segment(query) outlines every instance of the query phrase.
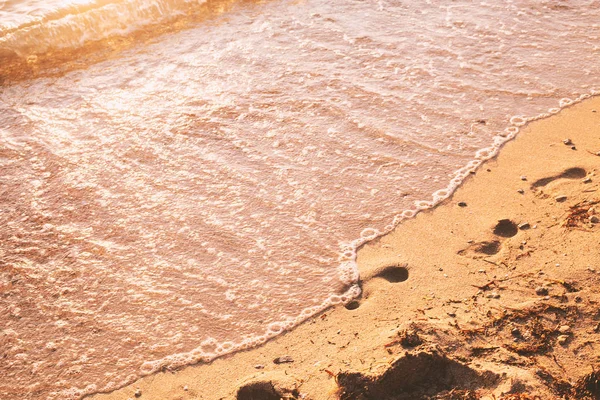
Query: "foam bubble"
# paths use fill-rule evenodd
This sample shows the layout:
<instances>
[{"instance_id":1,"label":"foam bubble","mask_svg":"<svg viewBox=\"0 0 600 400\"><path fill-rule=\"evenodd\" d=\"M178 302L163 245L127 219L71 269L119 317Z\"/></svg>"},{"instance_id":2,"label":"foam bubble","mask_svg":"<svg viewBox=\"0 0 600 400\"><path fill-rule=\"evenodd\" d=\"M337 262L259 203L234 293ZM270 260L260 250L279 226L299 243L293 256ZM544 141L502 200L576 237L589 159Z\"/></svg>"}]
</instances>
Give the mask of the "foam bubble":
<instances>
[{"instance_id":1,"label":"foam bubble","mask_svg":"<svg viewBox=\"0 0 600 400\"><path fill-rule=\"evenodd\" d=\"M377 237L379 233L379 231L373 228L365 228L361 233L361 238L367 240L371 240Z\"/></svg>"},{"instance_id":2,"label":"foam bubble","mask_svg":"<svg viewBox=\"0 0 600 400\"><path fill-rule=\"evenodd\" d=\"M427 209L432 207L433 205L434 204L430 201L426 201L422 200L420 201L416 201L415 204L416 207L421 210Z\"/></svg>"},{"instance_id":3,"label":"foam bubble","mask_svg":"<svg viewBox=\"0 0 600 400\"><path fill-rule=\"evenodd\" d=\"M550 116L552 114L546 113L542 113L538 115L529 119L529 121L533 121L541 119L544 119Z\"/></svg>"},{"instance_id":4,"label":"foam bubble","mask_svg":"<svg viewBox=\"0 0 600 400\"><path fill-rule=\"evenodd\" d=\"M199 349L202 354L211 354L215 352L218 346L218 342L215 338L209 337L200 343Z\"/></svg>"},{"instance_id":5,"label":"foam bubble","mask_svg":"<svg viewBox=\"0 0 600 400\"><path fill-rule=\"evenodd\" d=\"M474 160L472 160L467 166L467 167L470 171L475 169L481 165L483 163L482 160L478 159Z\"/></svg>"},{"instance_id":6,"label":"foam bubble","mask_svg":"<svg viewBox=\"0 0 600 400\"><path fill-rule=\"evenodd\" d=\"M443 199L448 197L449 196L449 192L448 189L440 189L433 194L434 199Z\"/></svg>"},{"instance_id":7,"label":"foam bubble","mask_svg":"<svg viewBox=\"0 0 600 400\"><path fill-rule=\"evenodd\" d=\"M478 150L476 153L476 157L484 160L490 157L491 152L490 149L486 148L484 149Z\"/></svg>"},{"instance_id":8,"label":"foam bubble","mask_svg":"<svg viewBox=\"0 0 600 400\"><path fill-rule=\"evenodd\" d=\"M151 374L157 371L158 369L158 362L154 361L145 361L140 367L140 371L142 375L143 376Z\"/></svg>"},{"instance_id":9,"label":"foam bubble","mask_svg":"<svg viewBox=\"0 0 600 400\"><path fill-rule=\"evenodd\" d=\"M524 125L527 123L527 119L525 117L521 116L513 116L512 118L511 116L510 122L512 125L519 126L519 127Z\"/></svg>"},{"instance_id":10,"label":"foam bubble","mask_svg":"<svg viewBox=\"0 0 600 400\"><path fill-rule=\"evenodd\" d=\"M228 352L234 349L235 348L235 344L232 342L225 342L221 344L220 345L218 349L220 348L221 352Z\"/></svg>"},{"instance_id":11,"label":"foam bubble","mask_svg":"<svg viewBox=\"0 0 600 400\"><path fill-rule=\"evenodd\" d=\"M341 303L341 299L340 296L336 295L331 295L329 298L329 302L332 306L333 305Z\"/></svg>"},{"instance_id":12,"label":"foam bubble","mask_svg":"<svg viewBox=\"0 0 600 400\"><path fill-rule=\"evenodd\" d=\"M356 254L357 253L353 250L346 250L341 254L340 259L343 260L350 260L355 258Z\"/></svg>"},{"instance_id":13,"label":"foam bubble","mask_svg":"<svg viewBox=\"0 0 600 400\"><path fill-rule=\"evenodd\" d=\"M404 220L404 217L401 215L398 215L394 216L392 224L394 227L396 226Z\"/></svg>"},{"instance_id":14,"label":"foam bubble","mask_svg":"<svg viewBox=\"0 0 600 400\"><path fill-rule=\"evenodd\" d=\"M575 102L571 99L567 98L561 98L559 102L560 107L563 108L571 105Z\"/></svg>"},{"instance_id":15,"label":"foam bubble","mask_svg":"<svg viewBox=\"0 0 600 400\"><path fill-rule=\"evenodd\" d=\"M513 127L508 127L505 129L505 133L506 131L508 137L512 137L519 132L519 128L515 126L511 126Z\"/></svg>"},{"instance_id":16,"label":"foam bubble","mask_svg":"<svg viewBox=\"0 0 600 400\"><path fill-rule=\"evenodd\" d=\"M267 330L268 334L273 335L277 335L283 332L284 331L284 327L280 324L282 323L275 322L268 325Z\"/></svg>"},{"instance_id":17,"label":"foam bubble","mask_svg":"<svg viewBox=\"0 0 600 400\"><path fill-rule=\"evenodd\" d=\"M338 272L340 281L347 285L357 282L359 278L358 268L355 261L347 261L340 264L338 268Z\"/></svg>"}]
</instances>

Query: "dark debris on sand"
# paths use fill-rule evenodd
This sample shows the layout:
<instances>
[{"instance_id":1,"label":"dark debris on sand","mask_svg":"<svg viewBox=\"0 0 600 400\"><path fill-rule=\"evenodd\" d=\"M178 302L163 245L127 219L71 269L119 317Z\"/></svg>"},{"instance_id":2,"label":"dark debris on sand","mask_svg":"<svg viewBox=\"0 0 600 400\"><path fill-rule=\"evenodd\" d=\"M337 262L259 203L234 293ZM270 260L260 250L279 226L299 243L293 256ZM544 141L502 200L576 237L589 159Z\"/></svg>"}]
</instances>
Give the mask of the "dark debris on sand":
<instances>
[{"instance_id":1,"label":"dark debris on sand","mask_svg":"<svg viewBox=\"0 0 600 400\"><path fill-rule=\"evenodd\" d=\"M477 388L487 387L496 382L499 376L490 372L480 373L457 361L451 359L436 351L422 351L414 354L408 353L394 361L385 372L378 376L371 376L356 372L342 372L335 377L339 387L339 400L383 400L387 399L404 400L450 400L461 399L474 400L479 398L476 393Z\"/></svg>"}]
</instances>

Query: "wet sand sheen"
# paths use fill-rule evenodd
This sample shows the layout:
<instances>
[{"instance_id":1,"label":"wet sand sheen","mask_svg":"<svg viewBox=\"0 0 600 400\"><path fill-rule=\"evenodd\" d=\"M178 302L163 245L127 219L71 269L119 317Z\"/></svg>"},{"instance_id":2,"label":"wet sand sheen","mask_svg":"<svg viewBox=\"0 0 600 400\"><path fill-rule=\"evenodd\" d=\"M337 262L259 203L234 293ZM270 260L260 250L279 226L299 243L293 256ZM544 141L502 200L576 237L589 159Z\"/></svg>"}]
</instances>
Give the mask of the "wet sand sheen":
<instances>
[{"instance_id":1,"label":"wet sand sheen","mask_svg":"<svg viewBox=\"0 0 600 400\"><path fill-rule=\"evenodd\" d=\"M364 294L350 307L337 306L257 348L218 359L208 365L192 366L176 372L160 373L114 393L94 396L93 400L121 400L133 397L138 389L145 399L243 399L281 396L310 399L371 398L362 390L368 387L371 395L416 399L425 393L450 399L448 392L480 399L511 399L518 395L552 399L567 395L578 399L590 394L590 365L597 363L598 334L597 307L600 296L595 289L600 282L599 232L600 200L600 98L596 97L562 111L559 115L529 124L515 140L507 144L498 157L485 163L453 196L435 209L419 213L414 219L406 220L391 233L364 246L357 254ZM496 240L500 249L492 254L477 250L475 244ZM510 224L518 225L516 232L505 228ZM275 363L284 355L290 363ZM564 145L568 138L574 145Z\"/></svg>"}]
</instances>

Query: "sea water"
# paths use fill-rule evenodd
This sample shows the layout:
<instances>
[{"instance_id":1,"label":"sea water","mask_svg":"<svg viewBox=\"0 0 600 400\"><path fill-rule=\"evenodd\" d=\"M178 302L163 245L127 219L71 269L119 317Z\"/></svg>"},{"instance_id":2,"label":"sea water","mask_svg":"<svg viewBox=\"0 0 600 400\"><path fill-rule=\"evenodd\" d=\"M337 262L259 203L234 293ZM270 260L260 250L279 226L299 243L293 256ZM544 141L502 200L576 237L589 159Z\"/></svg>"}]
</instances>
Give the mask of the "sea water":
<instances>
[{"instance_id":1,"label":"sea water","mask_svg":"<svg viewBox=\"0 0 600 400\"><path fill-rule=\"evenodd\" d=\"M403 219L448 197L465 176L517 133L520 126L596 93L600 83L600 1L413 1L309 0L301 1L69 0L0 0L0 399L74 399L90 393L109 391L153 372L211 360L220 355L257 345L330 306L359 295L355 250L359 245L393 228Z\"/></svg>"}]
</instances>

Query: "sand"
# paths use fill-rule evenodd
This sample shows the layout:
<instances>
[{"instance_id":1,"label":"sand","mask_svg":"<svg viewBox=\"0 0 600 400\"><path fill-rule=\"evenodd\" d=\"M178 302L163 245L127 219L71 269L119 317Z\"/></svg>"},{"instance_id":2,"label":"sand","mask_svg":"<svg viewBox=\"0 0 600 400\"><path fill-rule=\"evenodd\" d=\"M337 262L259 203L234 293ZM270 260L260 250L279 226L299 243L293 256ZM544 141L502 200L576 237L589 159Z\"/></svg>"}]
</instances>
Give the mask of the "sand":
<instances>
[{"instance_id":1,"label":"sand","mask_svg":"<svg viewBox=\"0 0 600 400\"><path fill-rule=\"evenodd\" d=\"M351 305L332 308L262 346L215 360L211 363L154 374L118 391L92 397L96 400L130 399L264 399L281 398L330 399L438 398L442 399L523 399L584 398L600 388L592 369L600 363L600 221L600 98L596 97L568 108L551 117L531 123L493 159L485 163L443 204L402 223L393 232L364 246L357 255L364 294Z\"/></svg>"}]
</instances>

